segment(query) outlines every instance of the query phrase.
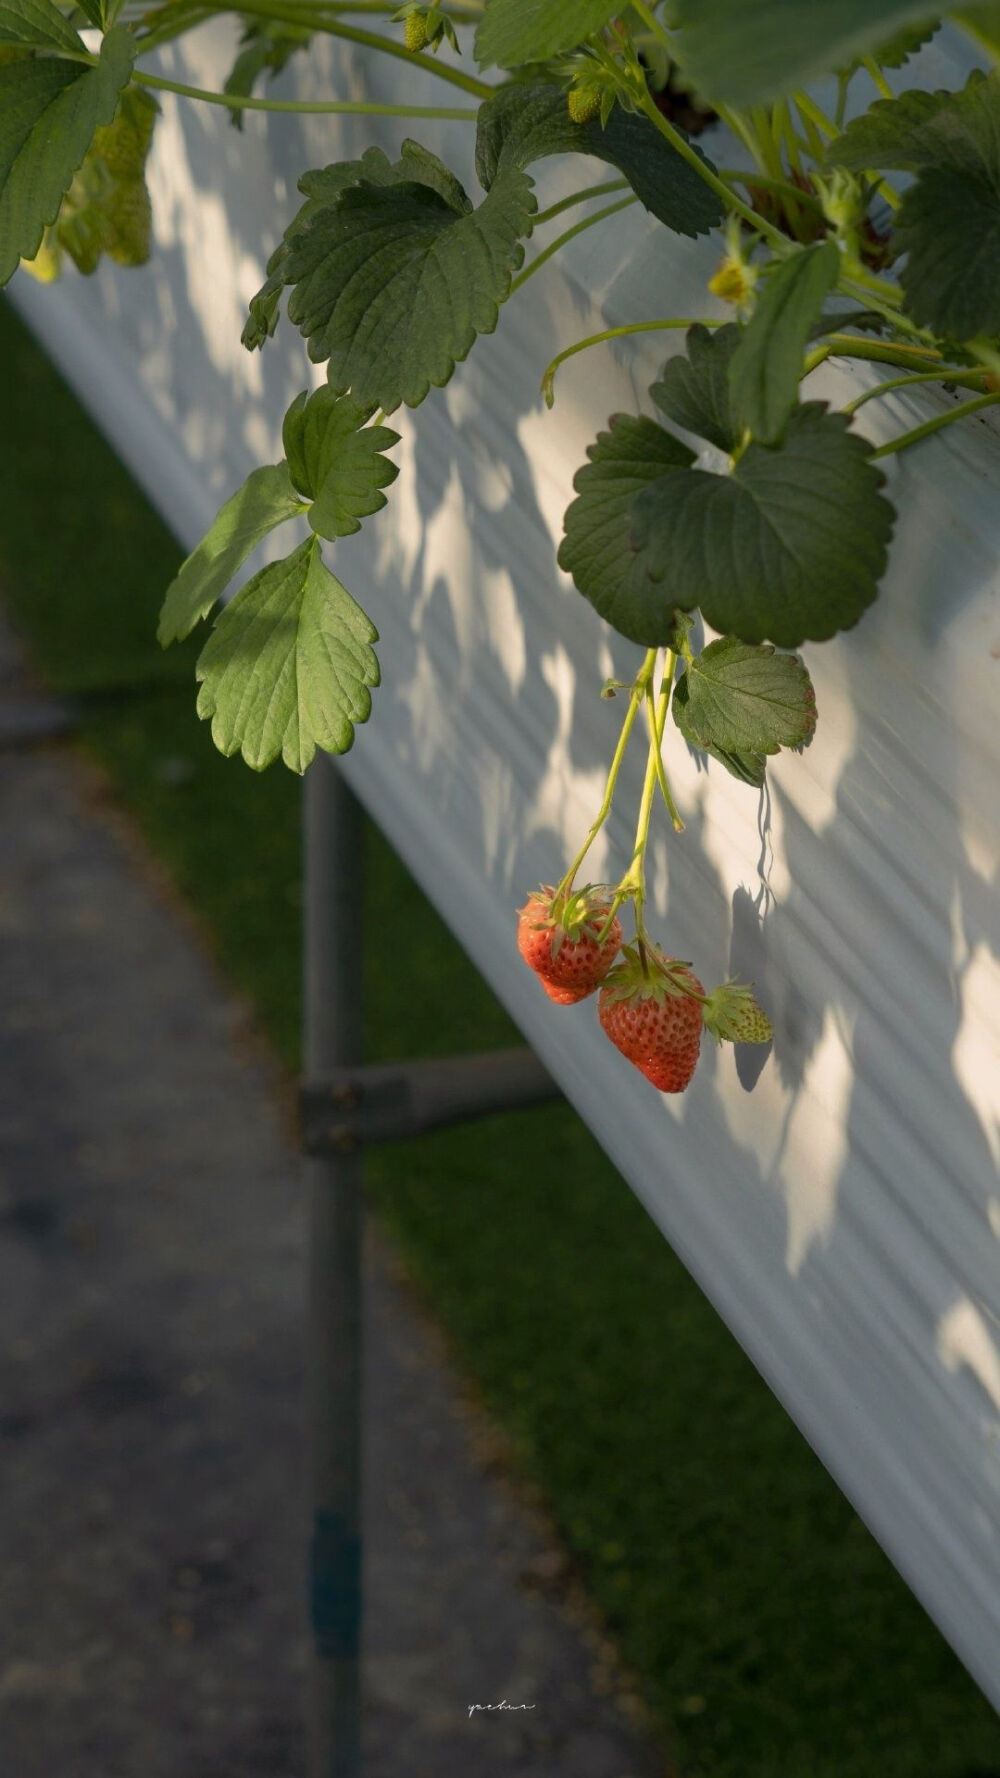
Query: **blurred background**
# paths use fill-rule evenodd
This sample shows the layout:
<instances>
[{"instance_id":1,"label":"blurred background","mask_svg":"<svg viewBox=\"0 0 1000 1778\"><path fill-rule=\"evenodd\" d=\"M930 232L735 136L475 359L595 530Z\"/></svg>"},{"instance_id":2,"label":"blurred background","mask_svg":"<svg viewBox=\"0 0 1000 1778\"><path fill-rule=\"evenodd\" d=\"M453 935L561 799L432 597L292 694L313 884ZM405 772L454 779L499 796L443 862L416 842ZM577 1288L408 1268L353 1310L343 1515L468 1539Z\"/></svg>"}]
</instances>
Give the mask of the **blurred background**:
<instances>
[{"instance_id":1,"label":"blurred background","mask_svg":"<svg viewBox=\"0 0 1000 1778\"><path fill-rule=\"evenodd\" d=\"M5 1778L228 1778L242 1772L301 1778L302 1592L300 1223L291 1112L300 1006L299 784L278 767L260 777L218 755L194 710L195 641L161 654L154 636L157 606L181 551L11 311L0 305L5 421L0 449L0 607L11 630L1 690L8 707L48 711L47 735L1 720L0 945L4 954L0 1044L6 1082L0 1122L0 1766ZM467 1748L465 1769L619 1778L646 1771L710 1778L1000 1778L1000 1723L577 1116L560 1104L374 1151L368 1163L372 1288L385 1310L369 1398L372 1506L380 1527L372 1770L439 1778ZM441 1054L518 1042L517 1032L373 825L364 858L367 1058ZM497 1701L515 1672L536 1715L512 1726L483 1721L463 1743L458 1700ZM447 1653L456 1694L434 1712L434 1650ZM264 1149L239 1110L262 1101L269 1119ZM402 1667L403 1624L431 1661ZM99 1036L104 1004L117 1004L114 1048ZM109 980L112 939L128 966ZM150 1156L149 1129L171 1132Z\"/></svg>"}]
</instances>

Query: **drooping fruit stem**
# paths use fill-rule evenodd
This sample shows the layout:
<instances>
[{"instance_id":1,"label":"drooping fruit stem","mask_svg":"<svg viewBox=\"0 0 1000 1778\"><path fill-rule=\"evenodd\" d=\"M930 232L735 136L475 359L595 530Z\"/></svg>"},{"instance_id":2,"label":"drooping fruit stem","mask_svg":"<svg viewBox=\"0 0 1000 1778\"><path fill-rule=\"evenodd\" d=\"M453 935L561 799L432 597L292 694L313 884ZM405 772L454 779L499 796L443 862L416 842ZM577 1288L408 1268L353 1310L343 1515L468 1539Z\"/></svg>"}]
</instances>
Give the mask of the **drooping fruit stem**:
<instances>
[{"instance_id":1,"label":"drooping fruit stem","mask_svg":"<svg viewBox=\"0 0 1000 1778\"><path fill-rule=\"evenodd\" d=\"M583 844L557 890L557 897L569 892L590 848L609 815L620 770L639 708L651 683L655 668L656 650L651 648L645 657L639 673L630 691L629 702L609 771L602 802Z\"/></svg>"}]
</instances>

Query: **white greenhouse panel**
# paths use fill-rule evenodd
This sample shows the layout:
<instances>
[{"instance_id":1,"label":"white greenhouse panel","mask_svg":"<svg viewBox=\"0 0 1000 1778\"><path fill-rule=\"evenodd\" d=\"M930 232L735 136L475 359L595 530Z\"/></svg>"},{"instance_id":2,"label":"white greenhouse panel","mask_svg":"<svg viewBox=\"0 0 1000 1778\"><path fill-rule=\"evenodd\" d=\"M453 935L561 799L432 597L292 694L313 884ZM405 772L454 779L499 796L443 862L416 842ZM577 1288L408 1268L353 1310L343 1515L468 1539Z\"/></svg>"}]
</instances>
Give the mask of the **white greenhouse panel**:
<instances>
[{"instance_id":1,"label":"white greenhouse panel","mask_svg":"<svg viewBox=\"0 0 1000 1778\"><path fill-rule=\"evenodd\" d=\"M634 671L636 652L609 633L554 565L562 517L584 446L615 408L634 408L664 354L663 334L584 354L562 370L552 414L537 395L540 371L559 348L601 326L668 312L705 314L713 245L671 240L636 209L579 242L533 282L443 392L400 420L402 470L386 511L337 552L338 569L379 626L384 685L344 767L349 779L602 1143L988 1694L1000 1705L1000 1117L997 1027L1000 992L994 925L1000 737L990 696L999 668L1000 435L984 420L930 441L889 469L902 514L883 595L853 633L804 651L818 691L819 730L805 755L780 757L761 796L674 746L670 765L687 833L658 837L651 851L651 924L707 977L732 971L756 980L778 1030L773 1055L742 1078L732 1049L705 1054L692 1088L680 1099L660 1098L605 1042L591 1007L556 1013L515 956L512 912L532 884L558 875L591 819L617 729L617 708L597 695L604 677ZM262 355L249 358L238 341L245 310L304 168L355 153L374 136L370 121L247 119L245 131L165 95L152 179L158 244L152 267L42 288L16 279L14 299L181 538L190 546L247 470L280 454L279 417L308 376L303 344L285 322ZM163 71L203 85L222 81L231 55L227 32L214 28L163 54ZM468 126L381 124L377 138L392 149L410 132L472 174ZM541 181L543 201L596 176L591 169L560 162ZM862 413L887 436L922 410L886 401ZM631 840L624 814L594 874L620 869ZM334 63L316 49L296 91L320 90ZM349 53L335 81L342 95L361 91L360 63ZM847 394L846 371L816 374L815 393ZM634 809L643 762L628 764L621 806ZM433 102L437 89L405 70L408 97Z\"/></svg>"}]
</instances>

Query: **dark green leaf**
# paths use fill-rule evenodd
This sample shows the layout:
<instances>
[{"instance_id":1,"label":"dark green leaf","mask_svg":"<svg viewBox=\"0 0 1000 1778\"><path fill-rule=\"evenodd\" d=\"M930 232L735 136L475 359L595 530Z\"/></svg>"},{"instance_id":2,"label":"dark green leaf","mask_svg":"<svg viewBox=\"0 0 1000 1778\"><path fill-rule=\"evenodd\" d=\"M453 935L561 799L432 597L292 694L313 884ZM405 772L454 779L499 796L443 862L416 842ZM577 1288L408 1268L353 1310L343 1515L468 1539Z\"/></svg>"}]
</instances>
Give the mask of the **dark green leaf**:
<instances>
[{"instance_id":1,"label":"dark green leaf","mask_svg":"<svg viewBox=\"0 0 1000 1778\"><path fill-rule=\"evenodd\" d=\"M648 646L669 643L674 633L674 615L671 602L649 579L645 557L630 546L631 509L637 494L659 480L665 470L686 466L695 459L687 447L651 419L618 414L588 450L589 463L579 470L573 482L577 495L565 516L565 534L559 552L559 565L572 576L580 592L613 627L628 638Z\"/></svg>"},{"instance_id":2,"label":"dark green leaf","mask_svg":"<svg viewBox=\"0 0 1000 1778\"><path fill-rule=\"evenodd\" d=\"M476 33L475 54L481 67L497 66L511 68L546 59L577 47L587 37L609 23L621 10L621 0L489 0Z\"/></svg>"},{"instance_id":3,"label":"dark green leaf","mask_svg":"<svg viewBox=\"0 0 1000 1778\"><path fill-rule=\"evenodd\" d=\"M135 53L135 40L125 27L115 26L102 41L99 64L92 67L45 56L0 67L0 287L8 281L22 257L30 260L37 253L45 228L55 220L62 199L93 140L97 128L112 122L120 93L130 75Z\"/></svg>"},{"instance_id":4,"label":"dark green leaf","mask_svg":"<svg viewBox=\"0 0 1000 1778\"><path fill-rule=\"evenodd\" d=\"M756 306L730 364L730 390L734 411L742 425L763 442L776 444L797 401L805 350L812 326L837 280L840 263L839 249L833 239L803 248L778 264L757 288Z\"/></svg>"},{"instance_id":5,"label":"dark green leaf","mask_svg":"<svg viewBox=\"0 0 1000 1778\"><path fill-rule=\"evenodd\" d=\"M559 86L507 86L480 107L477 130L476 169L484 189L489 190L502 167L512 158L522 169L545 157L572 152L589 155L618 168L647 209L674 231L694 236L708 231L721 221L722 209L717 195L644 116L616 108L604 128L598 121L574 125L568 114L565 89ZM706 157L692 144L695 153L710 167Z\"/></svg>"},{"instance_id":6,"label":"dark green leaf","mask_svg":"<svg viewBox=\"0 0 1000 1778\"><path fill-rule=\"evenodd\" d=\"M859 172L872 168L915 170L934 164L942 157L949 160L947 121L943 135L937 125L942 116L947 119L959 94L942 90L932 92L911 88L894 99L879 99L863 114L852 121L844 132L829 145L826 156L827 165Z\"/></svg>"},{"instance_id":7,"label":"dark green leaf","mask_svg":"<svg viewBox=\"0 0 1000 1778\"><path fill-rule=\"evenodd\" d=\"M159 621L158 640L163 647L186 636L223 594L234 575L262 539L279 524L303 511L303 503L295 492L286 462L255 469L235 494L221 508L207 534L183 564L166 593Z\"/></svg>"},{"instance_id":8,"label":"dark green leaf","mask_svg":"<svg viewBox=\"0 0 1000 1778\"><path fill-rule=\"evenodd\" d=\"M919 325L960 342L981 334L1000 334L1000 177L984 178L945 169L925 170L905 195L896 220L895 243L908 257L901 276L908 312Z\"/></svg>"},{"instance_id":9,"label":"dark green leaf","mask_svg":"<svg viewBox=\"0 0 1000 1778\"><path fill-rule=\"evenodd\" d=\"M928 14L924 21L904 28L896 32L889 38L879 42L871 53L876 62L883 68L896 69L902 66L934 37L941 26L941 19Z\"/></svg>"},{"instance_id":10,"label":"dark green leaf","mask_svg":"<svg viewBox=\"0 0 1000 1778\"><path fill-rule=\"evenodd\" d=\"M776 654L772 648L748 646L731 636L710 643L689 665L675 687L672 704L674 720L683 735L693 745L713 754L737 777L758 785L763 781L765 757L785 748L806 744L815 729L816 714L815 694L807 671L796 655Z\"/></svg>"},{"instance_id":11,"label":"dark green leaf","mask_svg":"<svg viewBox=\"0 0 1000 1778\"><path fill-rule=\"evenodd\" d=\"M927 0L753 0L675 0L671 16L678 29L675 50L688 78L710 98L743 108L762 102L849 63L854 56L867 53L911 21L927 19Z\"/></svg>"},{"instance_id":12,"label":"dark green leaf","mask_svg":"<svg viewBox=\"0 0 1000 1778\"><path fill-rule=\"evenodd\" d=\"M66 49L77 53L84 50L82 39L51 0L0 0L0 43Z\"/></svg>"},{"instance_id":13,"label":"dark green leaf","mask_svg":"<svg viewBox=\"0 0 1000 1778\"><path fill-rule=\"evenodd\" d=\"M896 217L894 244L907 258L901 276L909 314L921 325L956 340L1000 332L1000 75L975 74L960 93L905 92L897 101L879 101L831 146L830 155L849 168L883 167L917 171L918 177L905 195Z\"/></svg>"},{"instance_id":14,"label":"dark green leaf","mask_svg":"<svg viewBox=\"0 0 1000 1778\"><path fill-rule=\"evenodd\" d=\"M309 395L304 390L285 415L283 440L293 483L314 502L307 515L312 531L330 540L358 531L363 518L384 506L387 498L380 490L394 481L399 469L382 454L400 441L397 433L385 426L367 426L373 410L326 386Z\"/></svg>"},{"instance_id":15,"label":"dark green leaf","mask_svg":"<svg viewBox=\"0 0 1000 1778\"><path fill-rule=\"evenodd\" d=\"M265 567L222 609L197 664L199 716L211 718L214 744L227 756L240 751L248 764L260 771L280 756L293 771L304 773L318 748L344 754L353 744L355 723L366 721L371 709L370 688L379 683L378 661L371 645L378 639L374 626L340 582L325 568L316 538L309 539L283 560Z\"/></svg>"},{"instance_id":16,"label":"dark green leaf","mask_svg":"<svg viewBox=\"0 0 1000 1778\"><path fill-rule=\"evenodd\" d=\"M730 389L730 367L740 340L740 329L735 323L713 330L698 324L688 330L686 337L686 356L677 356L667 361L660 381L653 385L650 392L660 410L684 429L706 439L728 453L735 449L740 437L740 428L732 412Z\"/></svg>"},{"instance_id":17,"label":"dark green leaf","mask_svg":"<svg viewBox=\"0 0 1000 1778\"><path fill-rule=\"evenodd\" d=\"M402 401L416 406L432 387L444 384L480 334L493 331L513 275L524 259L522 241L536 207L530 177L508 162L477 211L442 162L409 142L394 167L375 149L364 157L365 178L334 189L329 197L314 185L303 221L293 225L287 236L280 275L294 287L287 310L308 341L310 356L318 362L328 358L330 383L389 413Z\"/></svg>"},{"instance_id":18,"label":"dark green leaf","mask_svg":"<svg viewBox=\"0 0 1000 1778\"><path fill-rule=\"evenodd\" d=\"M691 469L673 469L639 495L634 507L633 539L649 571L661 585L665 603L700 609L712 627L754 644L767 640L792 648L807 639L822 640L854 624L874 598L886 560L894 511L880 491L884 479L869 459L870 445L849 431L847 419L810 402L794 411L780 448L750 443L729 475L718 476Z\"/></svg>"}]
</instances>

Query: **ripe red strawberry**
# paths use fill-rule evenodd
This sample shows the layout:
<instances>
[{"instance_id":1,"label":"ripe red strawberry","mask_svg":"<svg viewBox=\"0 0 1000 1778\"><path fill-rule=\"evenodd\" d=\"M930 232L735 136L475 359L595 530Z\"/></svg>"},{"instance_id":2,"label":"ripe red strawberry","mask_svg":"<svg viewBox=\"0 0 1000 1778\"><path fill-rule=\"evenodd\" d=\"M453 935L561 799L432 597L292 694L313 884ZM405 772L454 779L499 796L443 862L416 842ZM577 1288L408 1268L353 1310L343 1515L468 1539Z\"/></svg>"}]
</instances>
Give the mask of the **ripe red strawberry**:
<instances>
[{"instance_id":1,"label":"ripe red strawberry","mask_svg":"<svg viewBox=\"0 0 1000 1778\"><path fill-rule=\"evenodd\" d=\"M655 947L646 946L646 971L639 953L629 945L622 960L609 975L600 993L599 1020L610 1041L662 1092L681 1092L690 1084L699 1056L702 1025L702 985L686 964L668 957Z\"/></svg>"},{"instance_id":2,"label":"ripe red strawberry","mask_svg":"<svg viewBox=\"0 0 1000 1778\"><path fill-rule=\"evenodd\" d=\"M602 941L598 942L612 905L609 896L591 887L558 896L551 885L542 885L519 911L517 942L522 959L536 972L548 996L558 1004L574 1004L593 993L608 973L622 945L623 932L616 915Z\"/></svg>"}]
</instances>

